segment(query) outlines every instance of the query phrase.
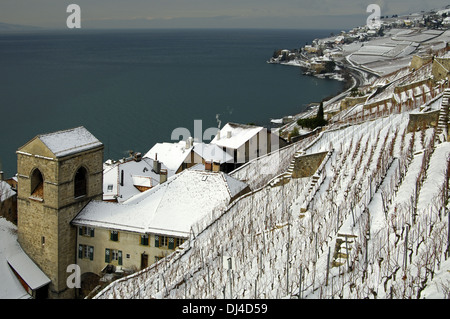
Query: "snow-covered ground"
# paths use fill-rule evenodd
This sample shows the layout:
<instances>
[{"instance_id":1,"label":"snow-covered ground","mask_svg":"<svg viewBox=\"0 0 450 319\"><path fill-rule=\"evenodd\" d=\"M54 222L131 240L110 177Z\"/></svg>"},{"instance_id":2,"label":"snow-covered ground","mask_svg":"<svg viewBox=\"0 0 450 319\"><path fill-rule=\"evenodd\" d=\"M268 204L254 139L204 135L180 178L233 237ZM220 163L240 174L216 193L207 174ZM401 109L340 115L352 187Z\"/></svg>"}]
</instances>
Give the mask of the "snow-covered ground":
<instances>
[{"instance_id":1,"label":"snow-covered ground","mask_svg":"<svg viewBox=\"0 0 450 319\"><path fill-rule=\"evenodd\" d=\"M386 75L397 71L406 66L408 66L414 54L431 49L437 50L444 47L446 43L450 40L450 33L446 31L421 29L419 30L392 29L386 31L385 36L373 38L365 43L357 42L342 46L342 53L351 64L359 66L381 75Z\"/></svg>"},{"instance_id":2,"label":"snow-covered ground","mask_svg":"<svg viewBox=\"0 0 450 319\"><path fill-rule=\"evenodd\" d=\"M429 88L419 84L430 76L431 70L429 65L410 73L408 66L409 59L420 43L434 46L448 37L448 33L424 32L420 33L392 30L387 37L372 41L365 47L360 44L344 45L344 55L360 59L361 66L385 74L364 89L368 101L341 112L331 120L334 124L319 134L253 161L230 174L248 183L253 191L235 201L228 207L216 210L193 227L192 237L176 252L148 268L111 284L98 294L96 298L310 298L323 298L450 298L449 225L448 185L450 154L450 143L438 141L435 128L414 132L407 131L410 112L420 112L424 107L416 96L427 96L428 108L439 109L443 100L441 88ZM291 178L292 162L297 155L328 153L315 175L305 178ZM399 106L394 107L390 102L373 110L364 108L366 104L393 98ZM418 82L416 88L396 93L395 88ZM340 106L333 101L324 105L325 111ZM383 62L372 60L372 55L388 59ZM406 105L409 95L414 97L414 104ZM314 116L315 109L298 116ZM350 59L356 67L359 61Z\"/></svg>"},{"instance_id":3,"label":"snow-covered ground","mask_svg":"<svg viewBox=\"0 0 450 319\"><path fill-rule=\"evenodd\" d=\"M449 220L444 204L447 198L443 195L450 153L450 142L434 145L434 129L410 133L406 131L409 113L404 112L324 132L310 142L289 152L282 162L287 172L289 155L292 160L300 148L307 154L329 151L321 167L311 178L291 179L289 173L283 173L271 181L252 180L258 170L272 161L280 163L279 154L267 155L263 162L255 161L244 168L247 183L261 186L224 209L216 212L193 227L195 236L172 255L145 270L115 282L98 294L96 298L268 298L448 298L450 283L450 265L446 254Z\"/></svg>"}]
</instances>

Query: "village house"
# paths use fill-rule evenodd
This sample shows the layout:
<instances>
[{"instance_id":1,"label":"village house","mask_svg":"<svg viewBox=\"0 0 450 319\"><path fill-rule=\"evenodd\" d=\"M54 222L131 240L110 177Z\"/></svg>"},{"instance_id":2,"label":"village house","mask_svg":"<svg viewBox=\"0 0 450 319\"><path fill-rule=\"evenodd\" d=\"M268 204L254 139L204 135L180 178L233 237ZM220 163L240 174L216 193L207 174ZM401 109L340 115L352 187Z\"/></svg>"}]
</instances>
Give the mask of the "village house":
<instances>
[{"instance_id":1,"label":"village house","mask_svg":"<svg viewBox=\"0 0 450 319\"><path fill-rule=\"evenodd\" d=\"M4 181L3 172L0 171L0 216L5 218L12 223L17 224L17 182L15 177Z\"/></svg>"},{"instance_id":2,"label":"village house","mask_svg":"<svg viewBox=\"0 0 450 319\"><path fill-rule=\"evenodd\" d=\"M103 144L82 126L76 128L37 136L18 149L17 200L17 226L3 218L0 220L17 228L17 235L7 237L18 244L5 255L1 249L0 262L2 278L7 275L9 292L12 286L17 298L75 298L79 293L67 286L68 266L78 264L82 270L81 282L87 278L99 278L104 272L115 273L131 272L148 266L171 253L190 237L192 225L225 206L250 190L247 184L233 178L220 171L220 165L225 161L229 161L233 158L217 146L190 142L189 148L184 145L186 153L199 157L197 166L177 174L158 160L143 157L139 154L117 162L107 161L103 163ZM9 184L2 182L2 187L7 190L8 198L15 193Z\"/></svg>"},{"instance_id":3,"label":"village house","mask_svg":"<svg viewBox=\"0 0 450 319\"><path fill-rule=\"evenodd\" d=\"M131 272L145 268L174 251L186 240L190 237L192 225L212 212L227 205L239 196L249 191L248 185L221 172L189 170L184 171L168 179L168 181L133 197L121 204L98 201L92 201L73 219L72 224L78 228L77 235L77 263L81 268L83 274L91 273L98 274L103 271L116 272Z\"/></svg>"},{"instance_id":4,"label":"village house","mask_svg":"<svg viewBox=\"0 0 450 319\"><path fill-rule=\"evenodd\" d=\"M103 165L103 200L122 203L131 197L142 192L150 189L162 183L175 174L174 170L169 170L166 166L158 161L153 160L149 158L143 158L139 152L130 157L116 161L108 160Z\"/></svg>"},{"instance_id":5,"label":"village house","mask_svg":"<svg viewBox=\"0 0 450 319\"><path fill-rule=\"evenodd\" d=\"M47 297L48 286L51 281L30 258L25 253L20 246L17 240L17 226L4 218L0 217L0 299L29 299L34 298L38 299Z\"/></svg>"},{"instance_id":6,"label":"village house","mask_svg":"<svg viewBox=\"0 0 450 319\"><path fill-rule=\"evenodd\" d=\"M156 143L143 157L158 161L165 165L168 169L178 173L197 164L213 163L216 171L220 170L228 163L232 162L234 158L215 145L195 142L192 137L186 140L175 143Z\"/></svg>"},{"instance_id":7,"label":"village house","mask_svg":"<svg viewBox=\"0 0 450 319\"><path fill-rule=\"evenodd\" d=\"M221 148L233 158L233 162L228 165L228 171L250 161L287 145L286 141L266 128L258 126L231 123L227 123L218 133L211 142L211 143Z\"/></svg>"},{"instance_id":8,"label":"village house","mask_svg":"<svg viewBox=\"0 0 450 319\"><path fill-rule=\"evenodd\" d=\"M305 45L303 49L304 49L304 51L310 54L314 54L318 53L319 49L317 46L309 45Z\"/></svg>"}]
</instances>

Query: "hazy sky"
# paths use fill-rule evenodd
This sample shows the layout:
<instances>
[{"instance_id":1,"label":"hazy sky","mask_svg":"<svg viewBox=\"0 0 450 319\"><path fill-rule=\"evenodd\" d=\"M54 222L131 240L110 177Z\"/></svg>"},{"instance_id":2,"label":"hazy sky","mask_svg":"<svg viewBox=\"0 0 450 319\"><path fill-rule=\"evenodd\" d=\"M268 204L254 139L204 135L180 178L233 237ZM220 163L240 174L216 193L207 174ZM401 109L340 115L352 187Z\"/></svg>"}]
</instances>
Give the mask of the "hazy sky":
<instances>
[{"instance_id":1,"label":"hazy sky","mask_svg":"<svg viewBox=\"0 0 450 319\"><path fill-rule=\"evenodd\" d=\"M408 0L376 1L344 0L340 1L322 0L126 0L0 0L0 22L15 24L62 28L66 27L66 20L69 14L65 10L70 3L78 4L81 8L81 28L98 27L118 28L131 27L222 27L275 28L342 28L365 24L366 18L370 15L366 11L368 5L372 3L379 4L381 8L381 15L401 14L441 8L450 4L450 1L428 0Z\"/></svg>"}]
</instances>

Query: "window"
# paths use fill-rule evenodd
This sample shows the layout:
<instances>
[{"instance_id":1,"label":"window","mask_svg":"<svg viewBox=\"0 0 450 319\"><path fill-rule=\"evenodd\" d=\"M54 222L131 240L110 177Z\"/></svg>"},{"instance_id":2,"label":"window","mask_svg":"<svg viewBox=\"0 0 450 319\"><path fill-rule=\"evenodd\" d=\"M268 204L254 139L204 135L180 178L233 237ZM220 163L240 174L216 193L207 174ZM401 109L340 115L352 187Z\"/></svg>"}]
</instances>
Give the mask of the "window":
<instances>
[{"instance_id":1,"label":"window","mask_svg":"<svg viewBox=\"0 0 450 319\"><path fill-rule=\"evenodd\" d=\"M111 258L110 253L110 249L106 248L105 251L105 262L108 263L110 262Z\"/></svg>"},{"instance_id":2,"label":"window","mask_svg":"<svg viewBox=\"0 0 450 319\"><path fill-rule=\"evenodd\" d=\"M78 255L79 259L84 259L93 260L94 256L94 247L92 246L84 245L80 244L79 246Z\"/></svg>"},{"instance_id":3,"label":"window","mask_svg":"<svg viewBox=\"0 0 450 319\"><path fill-rule=\"evenodd\" d=\"M111 253L112 258L113 262L114 260L118 260L119 252L118 250L112 250Z\"/></svg>"},{"instance_id":4,"label":"window","mask_svg":"<svg viewBox=\"0 0 450 319\"><path fill-rule=\"evenodd\" d=\"M145 235L141 235L140 238L140 244L143 245L148 246L149 244L149 238L148 234L143 234Z\"/></svg>"},{"instance_id":5,"label":"window","mask_svg":"<svg viewBox=\"0 0 450 319\"><path fill-rule=\"evenodd\" d=\"M108 193L109 192L113 191L113 184L108 184L107 189Z\"/></svg>"},{"instance_id":6,"label":"window","mask_svg":"<svg viewBox=\"0 0 450 319\"><path fill-rule=\"evenodd\" d=\"M174 246L175 242L174 244L174 238L170 237L169 239L168 237L168 247L169 249L173 249L175 248Z\"/></svg>"},{"instance_id":7,"label":"window","mask_svg":"<svg viewBox=\"0 0 450 319\"><path fill-rule=\"evenodd\" d=\"M175 248L180 246L185 240L181 238L168 237L164 236L155 235L155 247L162 247L160 248L166 247L169 249L175 249Z\"/></svg>"},{"instance_id":8,"label":"window","mask_svg":"<svg viewBox=\"0 0 450 319\"><path fill-rule=\"evenodd\" d=\"M76 198L81 197L87 195L87 172L85 168L84 167L80 167L76 173L75 175L74 186L74 197Z\"/></svg>"},{"instance_id":9,"label":"window","mask_svg":"<svg viewBox=\"0 0 450 319\"><path fill-rule=\"evenodd\" d=\"M118 241L119 233L120 232L116 231L112 230L111 232L110 230L110 240L114 241Z\"/></svg>"},{"instance_id":10,"label":"window","mask_svg":"<svg viewBox=\"0 0 450 319\"><path fill-rule=\"evenodd\" d=\"M180 246L184 243L185 239L181 238L175 238L175 247L179 247Z\"/></svg>"},{"instance_id":11,"label":"window","mask_svg":"<svg viewBox=\"0 0 450 319\"><path fill-rule=\"evenodd\" d=\"M39 169L35 169L32 174L31 177L31 196L36 198L43 199L44 193L43 177Z\"/></svg>"},{"instance_id":12,"label":"window","mask_svg":"<svg viewBox=\"0 0 450 319\"><path fill-rule=\"evenodd\" d=\"M122 255L122 251L120 250L118 250L106 248L105 251L105 262L108 263L116 261L118 262L118 265L122 265L123 261Z\"/></svg>"},{"instance_id":13,"label":"window","mask_svg":"<svg viewBox=\"0 0 450 319\"><path fill-rule=\"evenodd\" d=\"M94 237L94 228L82 226L80 226L79 229L79 235L82 236Z\"/></svg>"},{"instance_id":14,"label":"window","mask_svg":"<svg viewBox=\"0 0 450 319\"><path fill-rule=\"evenodd\" d=\"M168 237L164 236L155 235L155 247L166 247L168 244Z\"/></svg>"}]
</instances>

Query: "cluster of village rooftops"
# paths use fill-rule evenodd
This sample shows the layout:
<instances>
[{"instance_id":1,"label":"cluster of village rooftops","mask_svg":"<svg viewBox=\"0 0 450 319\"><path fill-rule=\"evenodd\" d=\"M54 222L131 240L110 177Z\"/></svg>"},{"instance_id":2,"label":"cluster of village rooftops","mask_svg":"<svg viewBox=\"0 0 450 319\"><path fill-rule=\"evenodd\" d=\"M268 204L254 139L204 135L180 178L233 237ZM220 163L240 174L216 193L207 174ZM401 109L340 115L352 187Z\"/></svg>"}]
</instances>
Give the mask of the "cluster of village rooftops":
<instances>
[{"instance_id":1,"label":"cluster of village rooftops","mask_svg":"<svg viewBox=\"0 0 450 319\"><path fill-rule=\"evenodd\" d=\"M7 262L27 292L34 297L55 293L59 298L66 290L67 266L74 263L80 267L82 275L89 274L101 275L106 282L121 275L144 269L178 249L183 249L182 244L191 236L192 226L215 210L225 208L239 197L249 192L250 188L246 182L233 177L232 171L252 160L285 146L287 142L266 128L258 126L227 123L209 144L191 138L172 143L157 143L146 153L130 153L129 157L116 161L103 159L103 144L84 127L80 127L37 136L17 150L18 172L15 178L17 193L17 215L11 218L18 228L17 242L6 256Z\"/></svg>"}]
</instances>

